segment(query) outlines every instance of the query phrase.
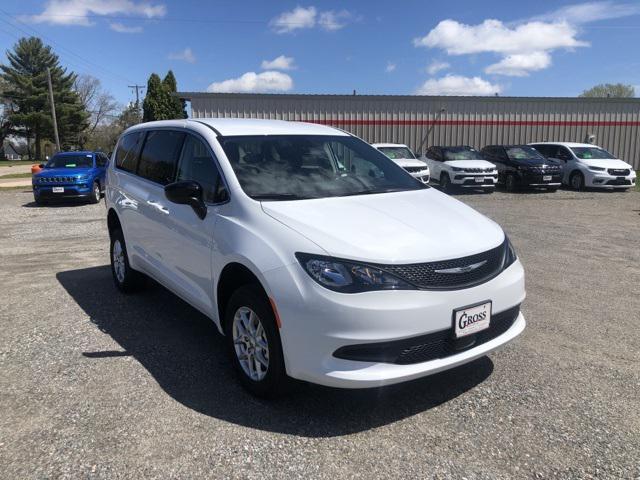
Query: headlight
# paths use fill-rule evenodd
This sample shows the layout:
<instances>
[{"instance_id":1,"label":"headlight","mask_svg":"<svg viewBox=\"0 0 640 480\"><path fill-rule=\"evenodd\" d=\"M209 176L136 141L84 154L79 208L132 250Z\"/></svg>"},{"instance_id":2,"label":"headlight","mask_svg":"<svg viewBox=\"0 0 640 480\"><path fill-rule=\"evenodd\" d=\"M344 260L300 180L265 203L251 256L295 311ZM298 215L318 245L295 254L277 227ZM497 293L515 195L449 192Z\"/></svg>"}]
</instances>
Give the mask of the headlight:
<instances>
[{"instance_id":1,"label":"headlight","mask_svg":"<svg viewBox=\"0 0 640 480\"><path fill-rule=\"evenodd\" d=\"M588 166L588 169L594 171L605 171L605 168L601 167L592 166Z\"/></svg>"},{"instance_id":2,"label":"headlight","mask_svg":"<svg viewBox=\"0 0 640 480\"><path fill-rule=\"evenodd\" d=\"M81 175L77 177L76 176L76 181L80 182L85 181L87 181L89 177L88 175Z\"/></svg>"},{"instance_id":3,"label":"headlight","mask_svg":"<svg viewBox=\"0 0 640 480\"><path fill-rule=\"evenodd\" d=\"M505 269L515 262L517 258L515 251L509 239L505 233L505 256L503 268Z\"/></svg>"},{"instance_id":4,"label":"headlight","mask_svg":"<svg viewBox=\"0 0 640 480\"><path fill-rule=\"evenodd\" d=\"M296 253L296 257L310 277L324 287L342 293L355 293L376 290L386 290L415 289L416 287L384 271L369 265L355 263L330 257L319 256L302 253Z\"/></svg>"},{"instance_id":5,"label":"headlight","mask_svg":"<svg viewBox=\"0 0 640 480\"><path fill-rule=\"evenodd\" d=\"M464 171L464 168L456 167L452 167L452 170L458 172Z\"/></svg>"}]
</instances>

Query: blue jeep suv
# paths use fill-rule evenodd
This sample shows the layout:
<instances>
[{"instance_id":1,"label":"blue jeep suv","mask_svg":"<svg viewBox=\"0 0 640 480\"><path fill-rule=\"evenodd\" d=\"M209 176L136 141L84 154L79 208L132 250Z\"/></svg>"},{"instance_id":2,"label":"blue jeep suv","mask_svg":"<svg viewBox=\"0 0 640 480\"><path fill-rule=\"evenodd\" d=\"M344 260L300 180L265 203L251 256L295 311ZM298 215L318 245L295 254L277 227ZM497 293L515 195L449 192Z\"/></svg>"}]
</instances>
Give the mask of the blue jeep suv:
<instances>
[{"instance_id":1,"label":"blue jeep suv","mask_svg":"<svg viewBox=\"0 0 640 480\"><path fill-rule=\"evenodd\" d=\"M102 152L79 151L75 152L63 152L55 154L44 166L42 171L32 176L34 199L37 204L43 204L50 200L65 198L78 198L85 199L92 203L98 203L104 190L106 167L108 163L108 157Z\"/></svg>"}]
</instances>

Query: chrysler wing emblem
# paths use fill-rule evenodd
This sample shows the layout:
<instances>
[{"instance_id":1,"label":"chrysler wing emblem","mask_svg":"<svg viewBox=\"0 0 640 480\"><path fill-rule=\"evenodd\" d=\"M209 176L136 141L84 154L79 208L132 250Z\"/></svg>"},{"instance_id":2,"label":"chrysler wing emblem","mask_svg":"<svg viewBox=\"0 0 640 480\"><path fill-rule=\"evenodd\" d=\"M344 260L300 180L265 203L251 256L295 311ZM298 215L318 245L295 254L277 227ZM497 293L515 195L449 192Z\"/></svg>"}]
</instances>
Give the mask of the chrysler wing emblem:
<instances>
[{"instance_id":1,"label":"chrysler wing emblem","mask_svg":"<svg viewBox=\"0 0 640 480\"><path fill-rule=\"evenodd\" d=\"M487 263L487 260L483 260L483 261L465 266L446 269L435 270L435 273L446 274L455 274L466 273L474 270L482 266Z\"/></svg>"}]
</instances>

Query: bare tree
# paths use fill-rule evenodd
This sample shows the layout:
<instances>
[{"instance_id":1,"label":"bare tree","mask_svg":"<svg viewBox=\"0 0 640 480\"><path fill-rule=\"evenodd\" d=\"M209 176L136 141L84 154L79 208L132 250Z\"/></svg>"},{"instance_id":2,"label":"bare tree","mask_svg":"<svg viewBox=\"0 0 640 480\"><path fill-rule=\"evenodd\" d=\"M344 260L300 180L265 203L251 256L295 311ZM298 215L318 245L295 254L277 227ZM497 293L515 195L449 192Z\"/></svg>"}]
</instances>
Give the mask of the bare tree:
<instances>
[{"instance_id":1,"label":"bare tree","mask_svg":"<svg viewBox=\"0 0 640 480\"><path fill-rule=\"evenodd\" d=\"M79 75L75 81L74 88L86 110L90 113L90 123L86 130L82 136L81 143L86 144L94 133L97 127L113 117L118 109L118 105L113 96L103 90L100 80L90 75Z\"/></svg>"},{"instance_id":2,"label":"bare tree","mask_svg":"<svg viewBox=\"0 0 640 480\"><path fill-rule=\"evenodd\" d=\"M635 97L635 90L633 86L620 83L617 84L600 84L595 86L590 89L583 91L584 92L578 96L583 97L592 97L590 98L601 97L624 98Z\"/></svg>"}]
</instances>

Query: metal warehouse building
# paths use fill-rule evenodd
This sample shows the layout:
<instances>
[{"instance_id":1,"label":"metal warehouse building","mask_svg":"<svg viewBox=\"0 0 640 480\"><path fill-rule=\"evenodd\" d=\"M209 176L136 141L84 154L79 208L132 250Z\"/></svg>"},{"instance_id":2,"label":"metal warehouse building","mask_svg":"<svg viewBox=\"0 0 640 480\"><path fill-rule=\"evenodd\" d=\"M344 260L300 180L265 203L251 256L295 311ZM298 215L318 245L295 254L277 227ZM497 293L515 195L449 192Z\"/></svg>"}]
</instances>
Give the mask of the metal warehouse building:
<instances>
[{"instance_id":1,"label":"metal warehouse building","mask_svg":"<svg viewBox=\"0 0 640 480\"><path fill-rule=\"evenodd\" d=\"M595 137L593 142L605 148L640 169L640 98L623 99L617 98L484 97L341 95L253 94L225 94L190 92L181 92L180 97L191 101L192 118L215 117L261 118L311 122L334 126L349 131L369 142L391 142L404 143L416 150L427 133L426 145L469 145L480 148L488 144L514 144L538 141L585 141L590 135Z\"/></svg>"}]
</instances>

